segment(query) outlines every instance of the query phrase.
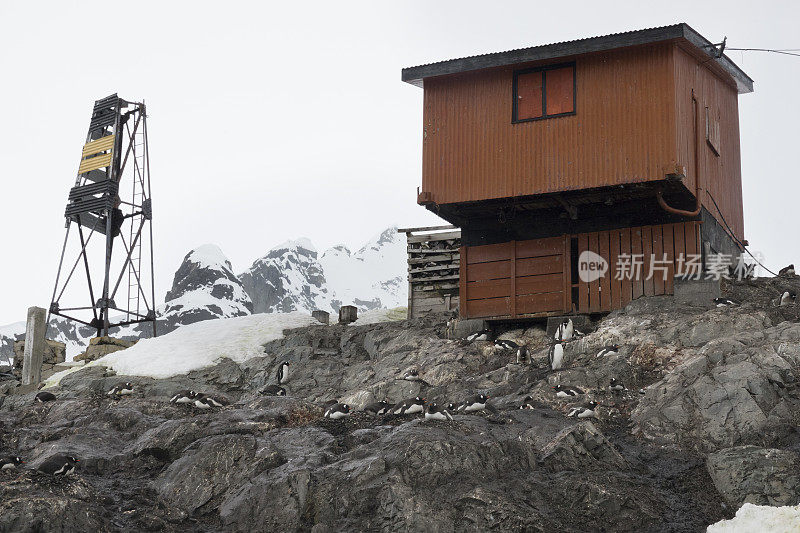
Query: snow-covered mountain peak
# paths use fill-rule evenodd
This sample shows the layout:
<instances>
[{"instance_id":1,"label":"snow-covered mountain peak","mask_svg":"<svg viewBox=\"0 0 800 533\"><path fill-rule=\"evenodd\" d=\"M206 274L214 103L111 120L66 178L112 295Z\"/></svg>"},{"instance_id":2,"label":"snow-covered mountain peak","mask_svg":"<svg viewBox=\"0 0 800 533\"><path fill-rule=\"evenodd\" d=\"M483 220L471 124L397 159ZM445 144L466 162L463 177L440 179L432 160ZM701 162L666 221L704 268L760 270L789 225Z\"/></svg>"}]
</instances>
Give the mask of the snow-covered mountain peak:
<instances>
[{"instance_id":1,"label":"snow-covered mountain peak","mask_svg":"<svg viewBox=\"0 0 800 533\"><path fill-rule=\"evenodd\" d=\"M232 265L228 259L217 245L213 244L204 244L190 251L185 257L184 261L193 263L197 265L201 268L219 269L224 268L232 272Z\"/></svg>"},{"instance_id":2,"label":"snow-covered mountain peak","mask_svg":"<svg viewBox=\"0 0 800 533\"><path fill-rule=\"evenodd\" d=\"M288 240L271 248L268 255L272 255L272 252L278 252L287 250L292 251L296 250L301 251L309 252L316 257L317 251L316 247L313 244L308 238L297 238L299 239Z\"/></svg>"}]
</instances>

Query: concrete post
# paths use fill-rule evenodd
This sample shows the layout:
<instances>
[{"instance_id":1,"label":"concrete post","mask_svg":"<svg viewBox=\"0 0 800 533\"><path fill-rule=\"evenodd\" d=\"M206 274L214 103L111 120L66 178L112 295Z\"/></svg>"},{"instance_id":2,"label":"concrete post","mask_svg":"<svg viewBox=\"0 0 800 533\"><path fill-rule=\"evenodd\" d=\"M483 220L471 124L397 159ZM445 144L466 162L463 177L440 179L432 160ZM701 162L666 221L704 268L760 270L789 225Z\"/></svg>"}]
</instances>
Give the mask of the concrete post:
<instances>
[{"instance_id":1,"label":"concrete post","mask_svg":"<svg viewBox=\"0 0 800 533\"><path fill-rule=\"evenodd\" d=\"M340 308L339 313L339 324L346 324L354 322L357 320L357 307L353 306L345 305Z\"/></svg>"},{"instance_id":2,"label":"concrete post","mask_svg":"<svg viewBox=\"0 0 800 533\"><path fill-rule=\"evenodd\" d=\"M329 324L330 316L328 312L321 310L314 310L312 313L312 317L324 324Z\"/></svg>"},{"instance_id":3,"label":"concrete post","mask_svg":"<svg viewBox=\"0 0 800 533\"><path fill-rule=\"evenodd\" d=\"M22 379L22 385L37 384L41 381L41 375L43 358L46 342L45 343L46 325L46 310L38 307L30 307L28 310L23 362Z\"/></svg>"}]
</instances>

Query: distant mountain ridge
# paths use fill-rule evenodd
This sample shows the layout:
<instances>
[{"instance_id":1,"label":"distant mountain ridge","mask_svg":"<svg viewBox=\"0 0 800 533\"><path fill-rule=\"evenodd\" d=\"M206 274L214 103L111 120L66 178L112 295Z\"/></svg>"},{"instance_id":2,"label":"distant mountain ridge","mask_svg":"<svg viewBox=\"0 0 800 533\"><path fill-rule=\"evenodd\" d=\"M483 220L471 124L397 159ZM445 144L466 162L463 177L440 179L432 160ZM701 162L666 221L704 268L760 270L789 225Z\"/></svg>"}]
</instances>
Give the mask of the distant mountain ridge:
<instances>
[{"instance_id":1,"label":"distant mountain ridge","mask_svg":"<svg viewBox=\"0 0 800 533\"><path fill-rule=\"evenodd\" d=\"M242 316L254 313L281 313L295 311L325 310L335 315L342 305L355 305L362 311L403 306L407 304L406 259L406 240L392 226L370 239L353 254L344 244L331 247L320 255L310 240L305 238L287 241L275 246L244 271L236 275L232 264L217 245L209 244L202 245L188 252L175 274L171 288L166 294L164 304L157 309L159 334L164 334L181 326L204 320ZM52 317L47 337L67 343L68 359L82 351L95 330L66 319ZM13 358L13 341L24 337L25 322L0 327L0 366L6 357ZM129 326L111 331L114 336L131 339L151 337L152 331L149 324Z\"/></svg>"}]
</instances>

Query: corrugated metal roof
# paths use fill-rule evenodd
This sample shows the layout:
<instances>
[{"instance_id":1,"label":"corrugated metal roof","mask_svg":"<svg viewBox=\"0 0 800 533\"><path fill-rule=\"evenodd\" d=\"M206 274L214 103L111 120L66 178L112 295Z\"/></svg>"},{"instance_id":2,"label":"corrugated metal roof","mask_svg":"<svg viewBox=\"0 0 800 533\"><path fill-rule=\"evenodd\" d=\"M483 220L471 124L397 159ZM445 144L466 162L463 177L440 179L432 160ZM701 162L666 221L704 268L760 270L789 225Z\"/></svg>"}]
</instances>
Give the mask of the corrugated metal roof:
<instances>
[{"instance_id":1,"label":"corrugated metal roof","mask_svg":"<svg viewBox=\"0 0 800 533\"><path fill-rule=\"evenodd\" d=\"M676 39L683 39L710 57L714 57L716 50L710 42L686 23L631 31L512 50L471 56L404 68L401 77L405 82L422 87L424 78L458 73L482 69L557 58ZM739 93L753 92L753 80L724 54L714 61L730 75L736 83Z\"/></svg>"}]
</instances>

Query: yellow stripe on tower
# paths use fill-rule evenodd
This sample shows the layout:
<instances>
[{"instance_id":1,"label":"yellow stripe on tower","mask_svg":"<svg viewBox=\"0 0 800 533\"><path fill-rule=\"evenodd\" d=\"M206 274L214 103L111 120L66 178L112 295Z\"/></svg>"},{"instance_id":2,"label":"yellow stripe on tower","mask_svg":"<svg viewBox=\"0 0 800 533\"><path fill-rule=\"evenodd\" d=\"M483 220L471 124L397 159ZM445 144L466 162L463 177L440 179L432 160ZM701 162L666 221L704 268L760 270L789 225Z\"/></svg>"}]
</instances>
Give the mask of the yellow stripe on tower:
<instances>
[{"instance_id":1,"label":"yellow stripe on tower","mask_svg":"<svg viewBox=\"0 0 800 533\"><path fill-rule=\"evenodd\" d=\"M84 145L82 152L82 157L86 157L92 155L105 151L113 149L115 136L114 134L89 142Z\"/></svg>"},{"instance_id":2,"label":"yellow stripe on tower","mask_svg":"<svg viewBox=\"0 0 800 533\"><path fill-rule=\"evenodd\" d=\"M81 174L101 168L110 166L113 154L109 153L82 160L79 167L78 173Z\"/></svg>"}]
</instances>

